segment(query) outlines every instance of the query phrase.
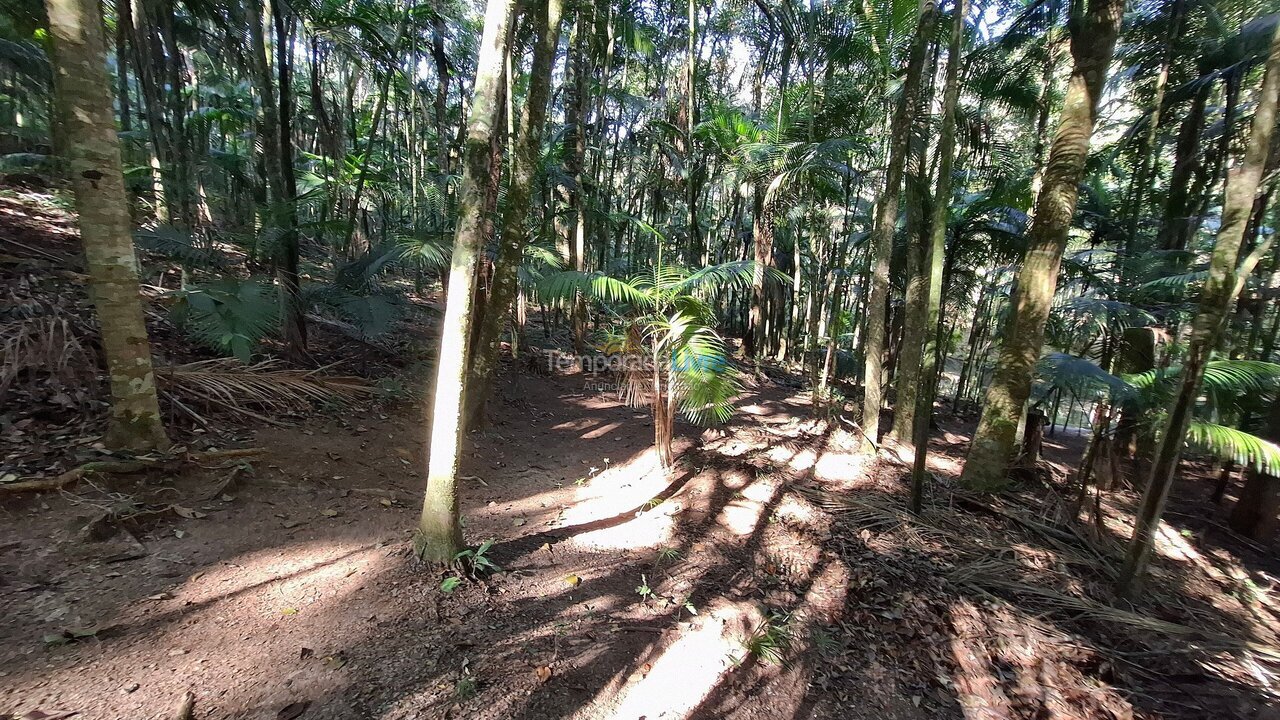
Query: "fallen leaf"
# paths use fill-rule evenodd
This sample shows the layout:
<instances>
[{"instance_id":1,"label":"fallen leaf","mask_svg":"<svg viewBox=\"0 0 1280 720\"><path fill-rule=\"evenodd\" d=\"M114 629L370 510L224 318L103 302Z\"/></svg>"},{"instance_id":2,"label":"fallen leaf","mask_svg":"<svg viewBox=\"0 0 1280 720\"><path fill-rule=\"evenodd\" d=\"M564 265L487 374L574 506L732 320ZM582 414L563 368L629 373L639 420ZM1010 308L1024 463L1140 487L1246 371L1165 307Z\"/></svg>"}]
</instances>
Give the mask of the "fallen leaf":
<instances>
[{"instance_id":1,"label":"fallen leaf","mask_svg":"<svg viewBox=\"0 0 1280 720\"><path fill-rule=\"evenodd\" d=\"M540 683L545 683L552 677L552 669L548 666L542 666L535 669L535 675Z\"/></svg>"},{"instance_id":2,"label":"fallen leaf","mask_svg":"<svg viewBox=\"0 0 1280 720\"><path fill-rule=\"evenodd\" d=\"M336 670L341 668L347 664L347 659L342 654L335 654L337 655L326 656L322 662L325 667L332 670Z\"/></svg>"},{"instance_id":3,"label":"fallen leaf","mask_svg":"<svg viewBox=\"0 0 1280 720\"><path fill-rule=\"evenodd\" d=\"M291 703L280 709L277 714L277 720L293 720L304 714L311 702L305 700Z\"/></svg>"},{"instance_id":4,"label":"fallen leaf","mask_svg":"<svg viewBox=\"0 0 1280 720\"><path fill-rule=\"evenodd\" d=\"M563 579L569 585L575 587L579 586L582 582L580 577L575 574L570 574Z\"/></svg>"},{"instance_id":5,"label":"fallen leaf","mask_svg":"<svg viewBox=\"0 0 1280 720\"><path fill-rule=\"evenodd\" d=\"M288 616L297 615L299 611L295 608L285 608L281 610L281 614Z\"/></svg>"},{"instance_id":6,"label":"fallen leaf","mask_svg":"<svg viewBox=\"0 0 1280 720\"><path fill-rule=\"evenodd\" d=\"M174 534L176 538L181 539L185 537L187 533L183 530L175 529Z\"/></svg>"},{"instance_id":7,"label":"fallen leaf","mask_svg":"<svg viewBox=\"0 0 1280 720\"><path fill-rule=\"evenodd\" d=\"M393 501L387 498L383 498L378 502L384 506L389 508L393 506Z\"/></svg>"},{"instance_id":8,"label":"fallen leaf","mask_svg":"<svg viewBox=\"0 0 1280 720\"><path fill-rule=\"evenodd\" d=\"M528 521L524 518L517 518L513 520L513 526L519 527L525 525Z\"/></svg>"},{"instance_id":9,"label":"fallen leaf","mask_svg":"<svg viewBox=\"0 0 1280 720\"><path fill-rule=\"evenodd\" d=\"M305 647L300 648L300 659L306 659L312 657L315 651L311 648Z\"/></svg>"},{"instance_id":10,"label":"fallen leaf","mask_svg":"<svg viewBox=\"0 0 1280 720\"><path fill-rule=\"evenodd\" d=\"M175 504L170 507L175 513L181 517L189 519L198 519L206 517L206 514L180 505Z\"/></svg>"},{"instance_id":11,"label":"fallen leaf","mask_svg":"<svg viewBox=\"0 0 1280 720\"><path fill-rule=\"evenodd\" d=\"M54 710L48 711L44 711L37 709L33 709L22 715L16 720L60 720L78 715L78 711Z\"/></svg>"},{"instance_id":12,"label":"fallen leaf","mask_svg":"<svg viewBox=\"0 0 1280 720\"><path fill-rule=\"evenodd\" d=\"M289 520L282 523L282 527L286 529L291 529L297 527L303 523L293 520Z\"/></svg>"},{"instance_id":13,"label":"fallen leaf","mask_svg":"<svg viewBox=\"0 0 1280 720\"><path fill-rule=\"evenodd\" d=\"M320 512L323 516L331 518L339 516L339 511L335 509L329 508L324 509Z\"/></svg>"}]
</instances>

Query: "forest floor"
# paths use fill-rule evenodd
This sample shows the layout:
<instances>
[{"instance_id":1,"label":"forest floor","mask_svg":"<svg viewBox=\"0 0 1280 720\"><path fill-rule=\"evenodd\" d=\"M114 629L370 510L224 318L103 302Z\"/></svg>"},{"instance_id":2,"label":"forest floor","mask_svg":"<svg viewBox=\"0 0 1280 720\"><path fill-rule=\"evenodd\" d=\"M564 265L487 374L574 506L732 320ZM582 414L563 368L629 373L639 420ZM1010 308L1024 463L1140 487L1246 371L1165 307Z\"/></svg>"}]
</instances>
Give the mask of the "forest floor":
<instances>
[{"instance_id":1,"label":"forest floor","mask_svg":"<svg viewBox=\"0 0 1280 720\"><path fill-rule=\"evenodd\" d=\"M96 478L60 492L0 498L0 717L175 720L189 691L196 719L623 718L1206 718L1279 718L1280 611L1274 548L1254 547L1222 527L1207 476L1188 471L1178 485L1148 593L1138 607L1113 599L1108 590L1137 496L1121 489L1100 498L1106 521L1082 525L1061 520L1061 497L1085 443L1073 432L1046 439L1048 481L1027 481L998 498L973 498L954 487L973 422L944 416L933 436L928 508L919 518L906 513L907 472L891 444L875 459L859 456L847 424L816 409L781 370L752 375L733 421L715 431L679 426L679 466L672 476L658 471L648 413L625 407L590 375L542 376L507 366L485 428L466 439L461 500L469 543L494 542L487 555L502 571L443 592L443 574L418 565L408 550L423 487L423 415L418 402L369 403L302 416L285 425L229 426L185 439L194 444L264 448L256 460ZM44 416L0 424L6 467L28 467L61 452L32 439ZM94 424L77 421L67 437L93 433Z\"/></svg>"}]
</instances>

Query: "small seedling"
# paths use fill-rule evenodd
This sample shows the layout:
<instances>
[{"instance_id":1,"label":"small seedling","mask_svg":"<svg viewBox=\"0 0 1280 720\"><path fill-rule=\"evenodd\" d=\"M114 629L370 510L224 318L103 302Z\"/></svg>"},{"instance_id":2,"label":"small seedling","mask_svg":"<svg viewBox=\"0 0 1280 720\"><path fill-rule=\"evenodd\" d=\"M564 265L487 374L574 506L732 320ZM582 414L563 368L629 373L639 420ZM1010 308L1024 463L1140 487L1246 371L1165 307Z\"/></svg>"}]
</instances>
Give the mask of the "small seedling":
<instances>
[{"instance_id":1,"label":"small seedling","mask_svg":"<svg viewBox=\"0 0 1280 720\"><path fill-rule=\"evenodd\" d=\"M636 593L641 597L643 601L648 601L654 597L654 593L647 581L647 577L642 573L642 580L640 585L636 587Z\"/></svg>"},{"instance_id":2,"label":"small seedling","mask_svg":"<svg viewBox=\"0 0 1280 720\"><path fill-rule=\"evenodd\" d=\"M674 562L680 558L681 554L678 549L669 547L660 549L655 559L655 567L665 562Z\"/></svg>"},{"instance_id":3,"label":"small seedling","mask_svg":"<svg viewBox=\"0 0 1280 720\"><path fill-rule=\"evenodd\" d=\"M654 497L647 501L645 504L646 509L651 510L657 507L663 503L663 499L658 497Z\"/></svg>"},{"instance_id":4,"label":"small seedling","mask_svg":"<svg viewBox=\"0 0 1280 720\"><path fill-rule=\"evenodd\" d=\"M782 664L792 644L793 634L790 625L791 618L788 614L780 613L771 613L767 619L763 621L746 643L747 652L768 663L775 664Z\"/></svg>"},{"instance_id":5,"label":"small seedling","mask_svg":"<svg viewBox=\"0 0 1280 720\"><path fill-rule=\"evenodd\" d=\"M501 568L487 557L487 553L495 543L495 539L489 539L475 549L465 549L454 556L454 561L466 568L469 574L473 579L482 574L490 574L501 571Z\"/></svg>"},{"instance_id":6,"label":"small seedling","mask_svg":"<svg viewBox=\"0 0 1280 720\"><path fill-rule=\"evenodd\" d=\"M454 555L454 572L441 582L440 589L443 593L451 593L461 585L464 577L477 579L482 575L487 575L502 571L500 567L489 558L487 554L496 541L490 538L475 549L468 548Z\"/></svg>"},{"instance_id":7,"label":"small seedling","mask_svg":"<svg viewBox=\"0 0 1280 720\"><path fill-rule=\"evenodd\" d=\"M832 654L839 648L839 643L834 635L821 627L814 627L810 633L814 646L823 654Z\"/></svg>"},{"instance_id":8,"label":"small seedling","mask_svg":"<svg viewBox=\"0 0 1280 720\"><path fill-rule=\"evenodd\" d=\"M690 615L695 616L698 614L696 608L693 604L689 596L686 595L682 601L680 606L683 611L687 611Z\"/></svg>"},{"instance_id":9,"label":"small seedling","mask_svg":"<svg viewBox=\"0 0 1280 720\"><path fill-rule=\"evenodd\" d=\"M474 677L468 676L462 676L455 684L454 692L455 696L462 700L466 700L475 696L478 691L478 684Z\"/></svg>"}]
</instances>

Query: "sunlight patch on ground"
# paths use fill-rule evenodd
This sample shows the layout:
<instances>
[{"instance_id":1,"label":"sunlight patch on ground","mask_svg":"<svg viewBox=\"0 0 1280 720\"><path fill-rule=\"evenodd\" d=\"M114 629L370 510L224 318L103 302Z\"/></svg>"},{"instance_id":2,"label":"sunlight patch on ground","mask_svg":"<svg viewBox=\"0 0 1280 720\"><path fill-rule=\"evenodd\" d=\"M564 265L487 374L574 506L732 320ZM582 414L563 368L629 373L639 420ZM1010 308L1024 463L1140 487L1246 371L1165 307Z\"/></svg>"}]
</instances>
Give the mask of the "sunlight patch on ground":
<instances>
[{"instance_id":1,"label":"sunlight patch on ground","mask_svg":"<svg viewBox=\"0 0 1280 720\"><path fill-rule=\"evenodd\" d=\"M365 630L358 624L336 625L326 618L356 603L369 603L358 592L394 562L382 543L352 543L313 541L248 553L200 569L174 589L128 607L111 624L121 636L112 642L127 642L144 631L147 645L163 651L116 664L108 655L96 671L115 678L146 677L149 670L187 679L204 697L234 697L236 707L283 705L296 697L319 697L351 682L347 667L323 665L323 653L357 641ZM120 717L154 717L154 708L172 704L174 698L164 694L164 682L145 683L128 697L136 707ZM39 679L42 684L68 688L88 688L84 669L74 666L43 670ZM299 647L316 648L314 662L299 662ZM153 662L148 668L137 665L138 658Z\"/></svg>"},{"instance_id":2,"label":"sunlight patch on ground","mask_svg":"<svg viewBox=\"0 0 1280 720\"><path fill-rule=\"evenodd\" d=\"M927 465L928 469L932 472L950 476L959 476L963 468L963 463L957 459L949 456L944 456L933 452L928 455Z\"/></svg>"},{"instance_id":3,"label":"sunlight patch on ground","mask_svg":"<svg viewBox=\"0 0 1280 720\"><path fill-rule=\"evenodd\" d=\"M749 536L755 531L779 489L781 479L775 476L758 476L755 481L748 484L735 494L734 499L727 503L717 518L717 523L735 535L742 536Z\"/></svg>"},{"instance_id":4,"label":"sunlight patch on ground","mask_svg":"<svg viewBox=\"0 0 1280 720\"><path fill-rule=\"evenodd\" d=\"M854 453L838 452L825 452L817 459L814 469L816 478L823 481L849 482L863 478L866 474L868 456Z\"/></svg>"},{"instance_id":5,"label":"sunlight patch on ground","mask_svg":"<svg viewBox=\"0 0 1280 720\"><path fill-rule=\"evenodd\" d=\"M1212 565L1206 561L1196 549L1173 528L1166 522L1162 521L1159 526L1157 540L1155 547L1161 556L1180 561L1193 563L1206 569L1212 571Z\"/></svg>"},{"instance_id":6,"label":"sunlight patch on ground","mask_svg":"<svg viewBox=\"0 0 1280 720\"><path fill-rule=\"evenodd\" d=\"M672 479L659 465L656 453L650 449L623 464L609 467L575 489L573 504L566 507L555 524L555 528L566 528L619 517L632 512L634 517L612 526L577 534L573 542L579 547L605 550L662 546L670 541L674 528L674 518L684 507L678 500L660 501L657 497L669 487Z\"/></svg>"},{"instance_id":7,"label":"sunlight patch on ground","mask_svg":"<svg viewBox=\"0 0 1280 720\"><path fill-rule=\"evenodd\" d=\"M753 632L763 621L763 615L752 603L717 600L654 659L635 669L626 684L618 690L615 700L597 701L599 709L590 716L620 720L634 720L638 718L659 718L673 720L687 717L721 682L746 652L745 647Z\"/></svg>"},{"instance_id":8,"label":"sunlight patch on ground","mask_svg":"<svg viewBox=\"0 0 1280 720\"><path fill-rule=\"evenodd\" d=\"M263 613L278 614L282 608L311 603L320 599L317 592L305 598L296 597L294 593L301 588L317 586L335 590L347 578L359 571L377 570L387 559L385 553L372 552L376 547L365 544L310 542L281 548L277 547L242 555L215 568L196 575L174 591L175 600L188 605L215 602L230 595L261 589Z\"/></svg>"},{"instance_id":9,"label":"sunlight patch on ground","mask_svg":"<svg viewBox=\"0 0 1280 720\"><path fill-rule=\"evenodd\" d=\"M624 424L620 422L612 422L589 431L580 436L580 439L596 439L604 436L620 427Z\"/></svg>"}]
</instances>

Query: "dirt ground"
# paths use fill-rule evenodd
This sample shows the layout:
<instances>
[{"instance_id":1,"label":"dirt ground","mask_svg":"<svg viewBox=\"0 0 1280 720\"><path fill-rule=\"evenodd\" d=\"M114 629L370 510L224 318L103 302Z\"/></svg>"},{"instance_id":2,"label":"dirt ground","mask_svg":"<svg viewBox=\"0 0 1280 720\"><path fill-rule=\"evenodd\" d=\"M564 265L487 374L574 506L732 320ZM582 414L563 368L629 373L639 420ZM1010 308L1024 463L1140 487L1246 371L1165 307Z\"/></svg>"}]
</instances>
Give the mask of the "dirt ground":
<instances>
[{"instance_id":1,"label":"dirt ground","mask_svg":"<svg viewBox=\"0 0 1280 720\"><path fill-rule=\"evenodd\" d=\"M1124 635L1087 621L1062 627L995 596L964 592L950 576L945 546L932 554L886 526L853 523L814 497L902 498L904 473L891 459L872 462L853 454L856 438L818 418L793 388L764 379L743 398L736 420L721 430L682 429L680 470L672 481L656 470L647 417L600 392L588 376L543 377L509 372L488 429L469 438L462 501L469 543L495 540L488 555L503 572L441 592L442 575L419 566L407 552L422 482L422 421L412 407L373 407L257 432L244 443L268 452L256 463L82 484L72 492L11 500L3 507L0 642L0 709L16 717L173 718L186 692L194 693L196 718L921 718L1272 717L1269 674L1245 688L1212 664L1179 655L1177 677L1149 678L1143 654L1159 655L1168 638L1151 636L1124 665L1113 651ZM965 425L944 423L935 436L934 492L943 494L962 457ZM113 502L167 510L96 534L84 525ZM1250 608L1259 642L1274 643L1276 608L1269 589ZM1047 443L1051 460L1077 458L1082 442L1068 433Z\"/></svg>"}]
</instances>

